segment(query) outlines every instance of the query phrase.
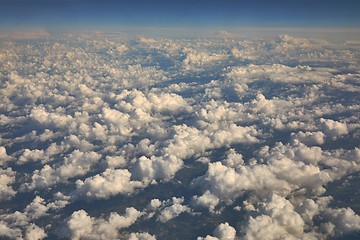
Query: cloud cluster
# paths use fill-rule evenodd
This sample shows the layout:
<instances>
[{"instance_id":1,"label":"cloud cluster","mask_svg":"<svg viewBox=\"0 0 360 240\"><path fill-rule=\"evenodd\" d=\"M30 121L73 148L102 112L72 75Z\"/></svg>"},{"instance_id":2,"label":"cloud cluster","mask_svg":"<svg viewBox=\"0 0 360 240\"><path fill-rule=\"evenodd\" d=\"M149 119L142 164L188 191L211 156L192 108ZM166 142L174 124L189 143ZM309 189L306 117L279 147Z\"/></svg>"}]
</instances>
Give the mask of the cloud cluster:
<instances>
[{"instance_id":1,"label":"cloud cluster","mask_svg":"<svg viewBox=\"0 0 360 240\"><path fill-rule=\"evenodd\" d=\"M44 228L37 225L34 222L50 214L50 212L55 212L65 207L68 203L67 199L63 197L62 198L61 194L57 194L58 199L51 202L47 202L42 197L36 196L31 203L30 203L24 208L23 212L17 211L13 213L7 214L0 214L0 237L5 237L11 239L18 239L37 240L42 239L48 236Z\"/></svg>"}]
</instances>

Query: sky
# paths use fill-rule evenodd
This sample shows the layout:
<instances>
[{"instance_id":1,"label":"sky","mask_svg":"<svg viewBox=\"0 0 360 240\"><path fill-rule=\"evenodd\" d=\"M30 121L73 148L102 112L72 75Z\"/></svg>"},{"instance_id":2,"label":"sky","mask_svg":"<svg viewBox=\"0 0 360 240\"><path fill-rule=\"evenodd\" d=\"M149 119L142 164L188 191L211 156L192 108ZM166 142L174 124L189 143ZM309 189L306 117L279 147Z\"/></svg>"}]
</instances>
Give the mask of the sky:
<instances>
[{"instance_id":1,"label":"sky","mask_svg":"<svg viewBox=\"0 0 360 240\"><path fill-rule=\"evenodd\" d=\"M255 27L360 27L360 1L354 0L344 0L340 1L332 0L300 0L296 1L288 0L276 0L272 1L260 0L245 1L241 0L224 0L220 1L206 0L184 0L180 1L160 0L149 1L141 0L136 1L132 0L105 0L101 1L95 0L0 0L0 30L26 29L31 28L58 29L95 28L113 29L129 27L236 27L240 26Z\"/></svg>"}]
</instances>

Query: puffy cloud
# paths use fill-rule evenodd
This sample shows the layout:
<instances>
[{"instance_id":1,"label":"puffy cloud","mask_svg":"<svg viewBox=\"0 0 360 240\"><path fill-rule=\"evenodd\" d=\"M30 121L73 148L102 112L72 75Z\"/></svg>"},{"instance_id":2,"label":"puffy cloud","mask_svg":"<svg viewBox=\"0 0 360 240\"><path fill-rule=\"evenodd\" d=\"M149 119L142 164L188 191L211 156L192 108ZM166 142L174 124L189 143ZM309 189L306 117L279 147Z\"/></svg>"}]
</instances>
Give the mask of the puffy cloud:
<instances>
[{"instance_id":1,"label":"puffy cloud","mask_svg":"<svg viewBox=\"0 0 360 240\"><path fill-rule=\"evenodd\" d=\"M193 201L195 206L206 207L210 210L209 211L213 212L215 208L218 204L219 202L219 198L216 196L210 193L211 192L207 190L203 195L199 197L196 194L193 198Z\"/></svg>"},{"instance_id":2,"label":"puffy cloud","mask_svg":"<svg viewBox=\"0 0 360 240\"><path fill-rule=\"evenodd\" d=\"M224 222L226 223L222 223L216 227L213 233L214 236L207 235L205 238L198 237L197 240L233 240L237 239L236 236L236 231L233 227L228 224L230 223Z\"/></svg>"},{"instance_id":3,"label":"puffy cloud","mask_svg":"<svg viewBox=\"0 0 360 240\"><path fill-rule=\"evenodd\" d=\"M73 117L71 116L55 112L48 112L42 107L37 107L32 110L30 115L29 116L33 121L37 123L42 127L49 128L47 129L67 128L73 121Z\"/></svg>"},{"instance_id":4,"label":"puffy cloud","mask_svg":"<svg viewBox=\"0 0 360 240\"><path fill-rule=\"evenodd\" d=\"M244 239L260 239L264 238L269 239L280 239L278 238L287 239L298 239L302 237L304 230L305 223L301 217L294 209L293 205L289 201L284 198L277 195L273 194L269 200L269 202L264 203L260 208L261 215L254 217L256 218L250 217L250 218L244 231Z\"/></svg>"},{"instance_id":5,"label":"puffy cloud","mask_svg":"<svg viewBox=\"0 0 360 240\"><path fill-rule=\"evenodd\" d=\"M17 191L30 193L36 189L36 199L25 204L23 211L12 212L12 203L8 201L0 211L0 237L38 239L44 238L46 234L59 232L57 217L68 213L68 203L83 198L106 199L121 193L124 203L131 198L134 208L143 203L136 200L151 191L153 199L141 214L137 209L124 216L114 213L107 218L95 218L83 211L76 211L67 221L68 238L107 239L125 238L142 239L154 239L143 228L149 219L158 220L160 225L184 212L195 217L208 209L212 217L226 209L245 211L246 219L239 218L238 238L270 238L275 237L313 239L335 237L358 230L358 216L348 208L330 209L330 198L322 198L328 183L357 173L360 168L360 149L344 150L356 146L359 108L355 95L359 91L358 56L356 44L349 42L344 45L313 39L282 35L275 39L229 39L222 41L211 39L139 39L135 41L122 34L94 33L81 34L72 33L63 38L33 41L2 41L0 45L0 103L0 165L5 166L0 172L0 201L22 197ZM194 214L183 198L175 198L161 201L163 192L161 185L175 186L176 194L183 194L199 212ZM235 239L236 231L226 223L220 225L208 239ZM135 233L120 233L120 229L130 225L144 213L143 222L129 229ZM188 189L189 177L195 189ZM150 234L157 234L160 228L153 228ZM240 197L245 198L243 204L239 204ZM222 220L230 221L225 213ZM236 202L236 206L223 206ZM181 224L175 227L180 231Z\"/></svg>"},{"instance_id":6,"label":"puffy cloud","mask_svg":"<svg viewBox=\"0 0 360 240\"><path fill-rule=\"evenodd\" d=\"M205 65L210 64L213 62L218 62L226 59L227 55L220 53L215 53L211 54L204 52L197 52L189 50L189 51L186 55L185 59L182 61L184 68L190 70Z\"/></svg>"},{"instance_id":7,"label":"puffy cloud","mask_svg":"<svg viewBox=\"0 0 360 240\"><path fill-rule=\"evenodd\" d=\"M153 180L170 180L175 174L179 170L180 170L183 165L183 161L179 158L173 155L166 155L163 157L157 157L153 156L150 158L143 156L137 159L132 170L135 179L140 179L146 182L150 182Z\"/></svg>"},{"instance_id":8,"label":"puffy cloud","mask_svg":"<svg viewBox=\"0 0 360 240\"><path fill-rule=\"evenodd\" d=\"M208 149L214 148L218 148L238 143L255 143L259 140L254 136L258 135L258 132L254 126L249 126L245 127L239 126L233 123L222 122L213 124L200 121L199 124L202 130L184 125L175 127L175 135L165 150L168 153L174 154L183 159L190 158L188 157L202 153Z\"/></svg>"},{"instance_id":9,"label":"puffy cloud","mask_svg":"<svg viewBox=\"0 0 360 240\"><path fill-rule=\"evenodd\" d=\"M348 128L346 124L347 123L344 123L336 121L329 119L325 119L321 118L320 121L322 125L323 130L327 136L328 136L333 139L335 139L338 137L348 134Z\"/></svg>"},{"instance_id":10,"label":"puffy cloud","mask_svg":"<svg viewBox=\"0 0 360 240\"><path fill-rule=\"evenodd\" d=\"M33 224L32 224L26 229L25 238L27 240L39 240L44 238L48 236L47 235L43 229L38 227L37 225Z\"/></svg>"},{"instance_id":11,"label":"puffy cloud","mask_svg":"<svg viewBox=\"0 0 360 240\"><path fill-rule=\"evenodd\" d=\"M44 199L38 196L36 196L31 203L30 203L25 207L23 212L17 211L13 213L4 213L0 214L0 236L7 237L11 239L21 239L38 240L47 237L47 233L46 233L44 228L40 227L33 222L47 215L52 211L57 211L62 208L66 206L67 202L59 200L54 200L56 201L46 203Z\"/></svg>"},{"instance_id":12,"label":"puffy cloud","mask_svg":"<svg viewBox=\"0 0 360 240\"><path fill-rule=\"evenodd\" d=\"M135 189L143 186L143 183L136 181L130 181L131 174L128 170L124 169L106 169L103 173L87 178L83 181L77 179L76 184L77 188L74 193L73 193L75 197L98 198L108 198L114 195L119 194L123 194L132 193Z\"/></svg>"},{"instance_id":13,"label":"puffy cloud","mask_svg":"<svg viewBox=\"0 0 360 240\"><path fill-rule=\"evenodd\" d=\"M353 211L352 209L348 208L344 208L332 209L330 208L325 210L325 217L332 222L329 223L335 227L328 232L329 235L338 235L336 236L342 235L353 232L359 231L360 229L360 216Z\"/></svg>"},{"instance_id":14,"label":"puffy cloud","mask_svg":"<svg viewBox=\"0 0 360 240\"><path fill-rule=\"evenodd\" d=\"M307 146L318 145L322 145L324 142L325 135L324 133L319 131L317 132L304 132L300 131L297 133L293 133L292 132L291 137L294 142L300 142L306 144Z\"/></svg>"},{"instance_id":15,"label":"puffy cloud","mask_svg":"<svg viewBox=\"0 0 360 240\"><path fill-rule=\"evenodd\" d=\"M16 193L11 186L15 181L15 173L11 168L8 168L4 169L0 169L0 201L7 200L13 197Z\"/></svg>"},{"instance_id":16,"label":"puffy cloud","mask_svg":"<svg viewBox=\"0 0 360 240\"><path fill-rule=\"evenodd\" d=\"M214 236L221 240L234 240L236 237L236 230L232 227L226 222L219 225L214 231Z\"/></svg>"},{"instance_id":17,"label":"puffy cloud","mask_svg":"<svg viewBox=\"0 0 360 240\"><path fill-rule=\"evenodd\" d=\"M127 239L130 240L156 240L155 236L148 234L150 233L143 232L141 233L131 233Z\"/></svg>"},{"instance_id":18,"label":"puffy cloud","mask_svg":"<svg viewBox=\"0 0 360 240\"><path fill-rule=\"evenodd\" d=\"M232 68L230 72L227 73L227 77L233 81L240 81L246 83L262 80L266 80L274 82L279 82L288 84L291 83L308 83L323 82L329 80L334 76L326 69L314 69L308 66L303 66L289 67L285 65L278 64L266 65L256 65L252 64L245 67L236 67Z\"/></svg>"},{"instance_id":19,"label":"puffy cloud","mask_svg":"<svg viewBox=\"0 0 360 240\"><path fill-rule=\"evenodd\" d=\"M221 162L209 163L206 174L193 180L193 186L201 186L204 192L201 202L208 205L208 207L214 208L215 201L205 201L211 196L214 200L213 195L221 200L219 202L231 203L239 196L243 195L245 191L251 191L260 196L265 196L271 193L275 193L281 196L286 196L293 191L305 191L314 195L320 195L324 193L324 187L326 184L342 177L358 168L354 155L357 149L343 153L333 152L324 152L318 147L308 147L304 145L286 146L278 143L274 148L264 147L259 150L257 158L261 164L255 164L251 162L244 165L238 155L231 151L228 154L228 158ZM194 198L198 204L200 198L196 196ZM232 164L237 161L240 164Z\"/></svg>"},{"instance_id":20,"label":"puffy cloud","mask_svg":"<svg viewBox=\"0 0 360 240\"><path fill-rule=\"evenodd\" d=\"M0 222L0 236L10 238L16 239L21 237L22 236L21 229L15 228L15 229L8 226L5 222L1 221Z\"/></svg>"},{"instance_id":21,"label":"puffy cloud","mask_svg":"<svg viewBox=\"0 0 360 240\"><path fill-rule=\"evenodd\" d=\"M156 220L161 222L164 223L178 216L182 213L186 212L191 213L192 209L186 205L183 204L184 200L183 196L182 198L171 197L173 198L161 201L158 199L152 199L145 209L146 217L148 220L156 215L158 215L157 216Z\"/></svg>"},{"instance_id":22,"label":"puffy cloud","mask_svg":"<svg viewBox=\"0 0 360 240\"><path fill-rule=\"evenodd\" d=\"M45 215L49 209L49 207L45 205L44 199L40 198L42 197L37 196L25 209L25 212L29 218L34 219L36 219Z\"/></svg>"},{"instance_id":23,"label":"puffy cloud","mask_svg":"<svg viewBox=\"0 0 360 240\"><path fill-rule=\"evenodd\" d=\"M186 206L176 203L172 205L163 209L157 219L159 221L164 223L180 215L181 213L190 211L190 208Z\"/></svg>"},{"instance_id":24,"label":"puffy cloud","mask_svg":"<svg viewBox=\"0 0 360 240\"><path fill-rule=\"evenodd\" d=\"M33 180L29 183L27 183L22 187L28 187L31 189L38 188L42 188L46 187L51 186L59 182L63 182L70 178L83 175L90 171L90 168L95 164L96 164L101 157L101 154L93 151L87 152L82 152L78 150L74 150L69 156L64 158L64 164L58 167L53 168L49 165L45 165L41 170L35 170L31 178Z\"/></svg>"},{"instance_id":25,"label":"puffy cloud","mask_svg":"<svg viewBox=\"0 0 360 240\"><path fill-rule=\"evenodd\" d=\"M101 218L97 219L93 217L90 217L86 211L82 210L75 211L70 217L67 222L67 226L69 233L69 237L74 240L79 239L114 239L118 238L120 233L119 230L130 226L135 223L138 218L143 214L134 208L127 208L124 215L119 215L118 213L112 212L107 220Z\"/></svg>"},{"instance_id":26,"label":"puffy cloud","mask_svg":"<svg viewBox=\"0 0 360 240\"><path fill-rule=\"evenodd\" d=\"M11 160L12 159L11 156L7 155L6 148L2 146L0 146L0 166L2 166L6 164L6 162Z\"/></svg>"}]
</instances>

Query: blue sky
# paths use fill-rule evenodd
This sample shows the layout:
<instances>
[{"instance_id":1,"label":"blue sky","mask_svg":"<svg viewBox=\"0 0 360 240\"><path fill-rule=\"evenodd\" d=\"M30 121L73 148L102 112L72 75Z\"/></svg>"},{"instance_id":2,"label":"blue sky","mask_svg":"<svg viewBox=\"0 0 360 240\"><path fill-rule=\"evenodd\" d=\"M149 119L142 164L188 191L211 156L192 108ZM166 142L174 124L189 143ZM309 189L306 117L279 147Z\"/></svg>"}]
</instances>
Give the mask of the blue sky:
<instances>
[{"instance_id":1,"label":"blue sky","mask_svg":"<svg viewBox=\"0 0 360 240\"><path fill-rule=\"evenodd\" d=\"M35 28L55 29L60 28L104 28L113 29L125 27L174 27L178 26L185 27L235 27L239 26L282 27L360 27L360 0L299 0L295 1L289 0L250 0L246 1L238 0L224 0L218 1L206 0L184 0L180 1L164 0L137 0L105 0L101 1L93 0L0 0L0 29Z\"/></svg>"}]
</instances>

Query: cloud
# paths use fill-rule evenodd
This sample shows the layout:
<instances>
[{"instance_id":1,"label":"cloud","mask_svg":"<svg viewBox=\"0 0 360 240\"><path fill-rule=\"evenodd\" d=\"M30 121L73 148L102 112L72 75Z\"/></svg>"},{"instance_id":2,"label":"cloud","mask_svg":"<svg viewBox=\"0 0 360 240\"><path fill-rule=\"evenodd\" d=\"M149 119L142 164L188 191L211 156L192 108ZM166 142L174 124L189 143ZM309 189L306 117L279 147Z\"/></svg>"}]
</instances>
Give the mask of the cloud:
<instances>
[{"instance_id":1,"label":"cloud","mask_svg":"<svg viewBox=\"0 0 360 240\"><path fill-rule=\"evenodd\" d=\"M236 236L236 231L233 227L228 224L230 223L224 222L226 223L222 223L216 227L213 233L214 236L207 235L205 238L199 237L198 236L197 240L233 240L237 239Z\"/></svg>"},{"instance_id":2,"label":"cloud","mask_svg":"<svg viewBox=\"0 0 360 240\"><path fill-rule=\"evenodd\" d=\"M157 219L159 221L164 223L180 215L181 213L190 211L190 208L186 206L176 203L172 205L163 209Z\"/></svg>"},{"instance_id":3,"label":"cloud","mask_svg":"<svg viewBox=\"0 0 360 240\"><path fill-rule=\"evenodd\" d=\"M322 145L324 142L325 135L324 133L319 131L315 132L305 132L299 131L297 134L293 133L292 132L291 137L294 142L300 142L306 144L307 146L318 145Z\"/></svg>"},{"instance_id":4,"label":"cloud","mask_svg":"<svg viewBox=\"0 0 360 240\"><path fill-rule=\"evenodd\" d=\"M91 167L98 162L102 155L94 151L88 152L83 152L76 150L64 158L63 165L54 168L49 165L45 165L41 170L34 170L32 177L31 175L32 183L27 183L22 187L28 187L31 189L42 188L46 187L51 186L59 182L64 182L68 179L76 176L80 176L85 174L90 171Z\"/></svg>"},{"instance_id":5,"label":"cloud","mask_svg":"<svg viewBox=\"0 0 360 240\"><path fill-rule=\"evenodd\" d=\"M339 236L353 232L359 231L360 229L360 216L355 213L352 209L348 208L342 208L332 209L330 208L325 210L325 214L326 218L330 220L331 222L326 223L331 225L334 227L327 233L331 236L336 235L334 236Z\"/></svg>"},{"instance_id":6,"label":"cloud","mask_svg":"<svg viewBox=\"0 0 360 240\"><path fill-rule=\"evenodd\" d=\"M143 232L141 233L131 233L127 239L130 240L156 240L155 236L148 234L150 233Z\"/></svg>"},{"instance_id":7,"label":"cloud","mask_svg":"<svg viewBox=\"0 0 360 240\"><path fill-rule=\"evenodd\" d=\"M219 202L219 198L216 196L210 193L211 192L207 190L203 195L199 197L196 194L193 198L193 202L195 206L203 207L207 207L211 213L212 212L213 212L215 208L218 204Z\"/></svg>"},{"instance_id":8,"label":"cloud","mask_svg":"<svg viewBox=\"0 0 360 240\"><path fill-rule=\"evenodd\" d=\"M303 66L289 67L285 65L278 64L266 65L256 65L250 64L249 66L243 67L235 67L230 70L226 75L229 80L234 81L239 81L243 83L249 83L262 80L274 82L278 82L286 84L303 83L318 83L325 82L331 79L333 76L329 69L314 68L314 69L308 66Z\"/></svg>"},{"instance_id":9,"label":"cloud","mask_svg":"<svg viewBox=\"0 0 360 240\"><path fill-rule=\"evenodd\" d=\"M328 136L333 139L335 139L338 137L348 134L348 128L346 124L347 123L343 123L329 119L325 119L321 118L320 121L322 125L323 130L327 136Z\"/></svg>"},{"instance_id":10,"label":"cloud","mask_svg":"<svg viewBox=\"0 0 360 240\"><path fill-rule=\"evenodd\" d=\"M353 171L356 159L346 155L356 153L356 149L346 153L338 153L324 152L318 147L308 147L304 145L284 145L279 143L272 149L266 146L259 150L257 158L262 164L251 163L245 164L239 160L239 156L233 152L228 152L228 158L221 162L217 162L209 163L206 174L193 180L193 186L201 186L205 194L201 198L205 200L210 196L215 196L221 200L219 202L231 203L238 197L243 195L246 191L250 191L260 196L265 196L271 193L275 193L281 196L286 196L292 192L300 190L308 192L315 195L320 195L325 191L323 187L326 184L340 178ZM240 163L232 166L232 162ZM347 159L352 159L350 164ZM194 198L199 202L199 197ZM214 208L209 202L209 207Z\"/></svg>"},{"instance_id":11,"label":"cloud","mask_svg":"<svg viewBox=\"0 0 360 240\"><path fill-rule=\"evenodd\" d=\"M67 226L69 233L69 237L74 240L86 238L87 239L115 239L119 237L119 230L130 226L136 222L136 221L142 214L134 208L127 208L124 215L119 215L118 213L112 212L107 220L106 219L90 217L86 211L82 210L75 211L70 217L67 222Z\"/></svg>"},{"instance_id":12,"label":"cloud","mask_svg":"<svg viewBox=\"0 0 360 240\"><path fill-rule=\"evenodd\" d=\"M15 181L15 176L16 172L14 172L11 168L8 168L4 169L0 169L0 190L1 188L0 195L0 201L8 200L9 199L15 196L16 193L11 186Z\"/></svg>"},{"instance_id":13,"label":"cloud","mask_svg":"<svg viewBox=\"0 0 360 240\"><path fill-rule=\"evenodd\" d=\"M46 237L47 237L47 235L44 230L40 228L36 225L35 224L31 224L26 230L25 237L26 240L37 240L42 239Z\"/></svg>"},{"instance_id":14,"label":"cloud","mask_svg":"<svg viewBox=\"0 0 360 240\"><path fill-rule=\"evenodd\" d=\"M89 198L108 198L114 195L132 193L137 188L143 187L143 183L138 181L130 181L131 174L128 170L124 169L106 169L103 173L87 178L84 181L80 180L76 180L76 186L77 188L74 193L73 192L74 197Z\"/></svg>"},{"instance_id":15,"label":"cloud","mask_svg":"<svg viewBox=\"0 0 360 240\"><path fill-rule=\"evenodd\" d=\"M208 220L221 215L221 225L213 225L215 232L204 232L205 239L249 239L282 237L288 239L323 239L341 236L358 230L358 215L350 207L352 203L343 201L344 208L333 208L331 194L335 200L341 192L330 192L328 183L335 182L352 192L353 179L360 170L360 151L356 145L358 141L358 103L356 99L359 79L356 44L349 42L344 45L324 40L282 35L276 38L256 39L250 38L222 41L218 39L146 39L107 33L93 34L72 33L55 39L40 39L36 41L7 39L1 42L0 66L0 165L0 200L4 203L0 216L0 237L38 239L62 233L70 233L62 238L113 239L153 239L161 231L185 231L193 236L195 225L184 229L182 224L171 227L171 220L185 212L189 221ZM123 204L130 204L126 214L111 213L109 204L119 198ZM91 210L91 204L103 204L95 212ZM78 204L84 205L84 210L77 208ZM12 206L19 202L21 209Z\"/></svg>"},{"instance_id":16,"label":"cloud","mask_svg":"<svg viewBox=\"0 0 360 240\"><path fill-rule=\"evenodd\" d=\"M150 158L143 156L136 160L136 162L132 170L135 179L140 179L146 182L150 182L153 180L170 180L175 174L179 170L180 170L183 165L183 161L177 157L173 155L167 155L163 157L155 157L153 156Z\"/></svg>"},{"instance_id":17,"label":"cloud","mask_svg":"<svg viewBox=\"0 0 360 240\"><path fill-rule=\"evenodd\" d=\"M4 213L0 214L0 237L6 237L12 239L22 239L37 240L42 239L48 236L44 228L38 226L34 222L43 217L49 215L49 213L53 211L57 211L67 205L67 202L63 200L54 200L56 201L46 203L44 199L38 196L36 196L31 203L26 206L22 212L16 211L13 213Z\"/></svg>"},{"instance_id":18,"label":"cloud","mask_svg":"<svg viewBox=\"0 0 360 240\"><path fill-rule=\"evenodd\" d=\"M277 195L273 194L269 200L269 202L261 206L260 212L263 214L254 218L250 217L246 230L244 238L247 239L259 239L263 238L274 239L279 238L296 239L301 237L303 233L305 224L303 220L299 214L295 211L293 206L290 202L283 198Z\"/></svg>"},{"instance_id":19,"label":"cloud","mask_svg":"<svg viewBox=\"0 0 360 240\"><path fill-rule=\"evenodd\" d=\"M192 213L192 209L186 205L182 204L184 203L184 197L179 198L175 197L171 197L173 198L161 201L158 199L152 199L144 211L146 213L145 217L148 219L152 218L156 215L157 215L156 220L165 223L177 217L182 213L186 212L188 213Z\"/></svg>"},{"instance_id":20,"label":"cloud","mask_svg":"<svg viewBox=\"0 0 360 240\"><path fill-rule=\"evenodd\" d=\"M0 147L0 165L2 166L6 164L6 162L11 160L12 159L11 156L8 155L5 147L1 146Z\"/></svg>"},{"instance_id":21,"label":"cloud","mask_svg":"<svg viewBox=\"0 0 360 240\"><path fill-rule=\"evenodd\" d=\"M210 54L205 52L197 52L190 50L186 55L185 59L181 62L183 63L183 67L187 70L196 70L194 69L204 66L202 65L207 65L212 63L217 62L224 60L227 56L225 54L219 53Z\"/></svg>"}]
</instances>

